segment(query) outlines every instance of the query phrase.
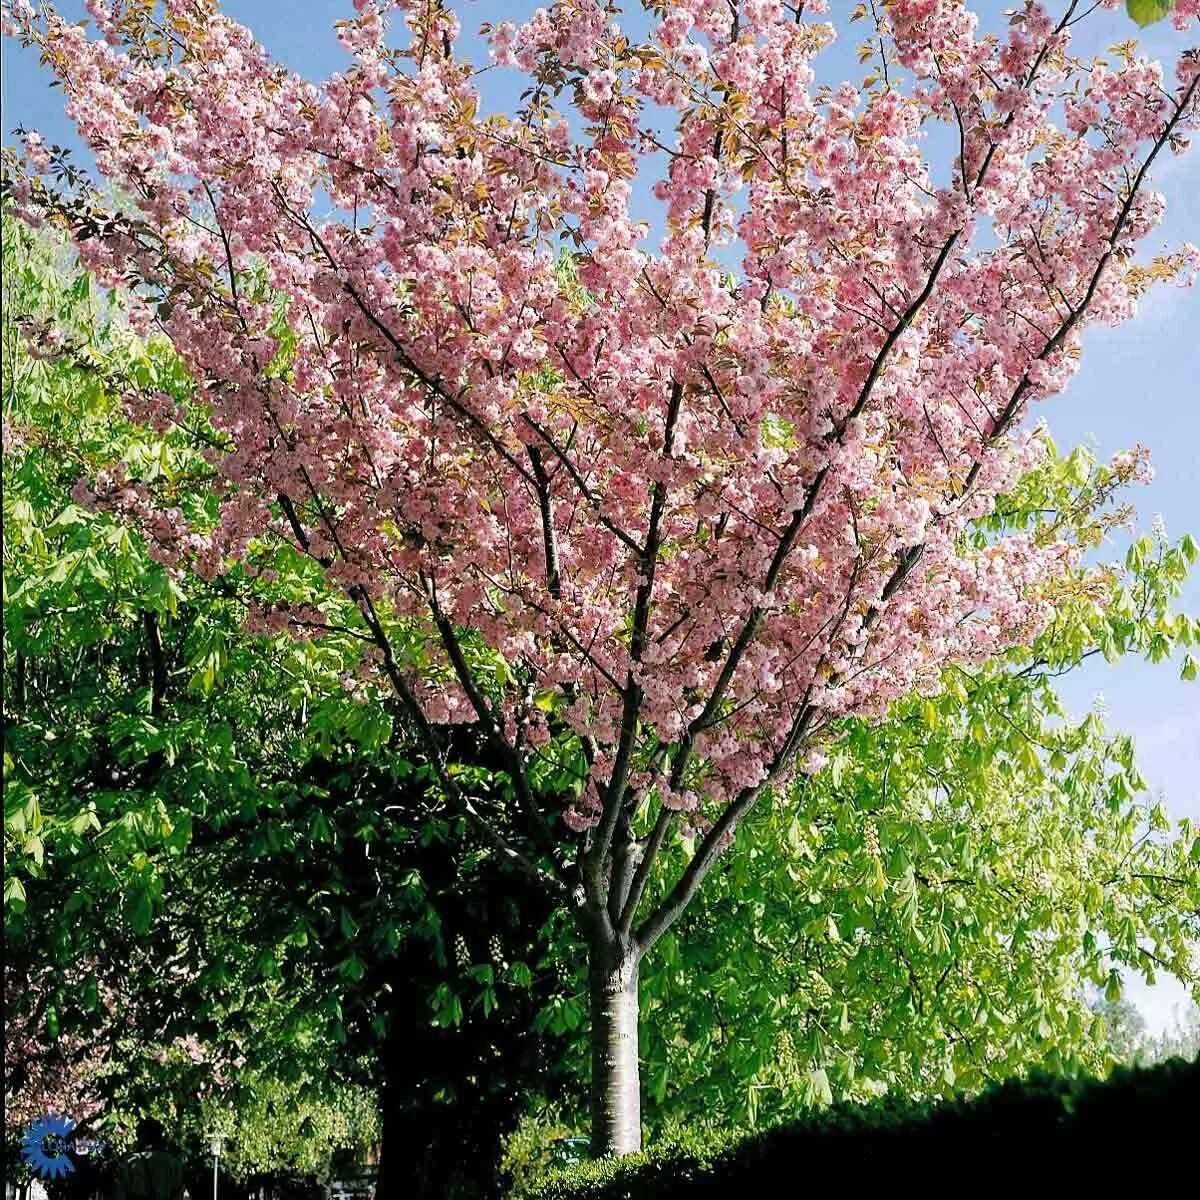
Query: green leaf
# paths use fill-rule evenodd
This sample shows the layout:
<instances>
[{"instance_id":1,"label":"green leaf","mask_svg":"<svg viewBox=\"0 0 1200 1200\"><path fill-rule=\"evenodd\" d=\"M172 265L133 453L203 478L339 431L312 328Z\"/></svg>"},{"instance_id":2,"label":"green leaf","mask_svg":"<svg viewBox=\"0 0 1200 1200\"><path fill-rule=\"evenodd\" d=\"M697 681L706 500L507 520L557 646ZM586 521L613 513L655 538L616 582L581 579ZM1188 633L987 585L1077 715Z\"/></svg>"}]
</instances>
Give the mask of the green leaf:
<instances>
[{"instance_id":1,"label":"green leaf","mask_svg":"<svg viewBox=\"0 0 1200 1200\"><path fill-rule=\"evenodd\" d=\"M310 834L315 842L329 842L333 840L333 834L327 818L323 812L318 809L313 815L310 825Z\"/></svg>"},{"instance_id":2,"label":"green leaf","mask_svg":"<svg viewBox=\"0 0 1200 1200\"><path fill-rule=\"evenodd\" d=\"M827 1071L822 1067L809 1072L806 1080L809 1103L814 1106L827 1107L833 1103L833 1094Z\"/></svg>"},{"instance_id":3,"label":"green leaf","mask_svg":"<svg viewBox=\"0 0 1200 1200\"><path fill-rule=\"evenodd\" d=\"M23 883L18 877L11 876L4 882L4 903L6 908L11 905L18 914L24 910L26 902L26 895ZM1200 840L1196 843L1200 847Z\"/></svg>"},{"instance_id":4,"label":"green leaf","mask_svg":"<svg viewBox=\"0 0 1200 1200\"><path fill-rule=\"evenodd\" d=\"M342 977L351 982L358 982L365 976L366 966L363 960L357 954L352 954L339 964L338 970Z\"/></svg>"},{"instance_id":5,"label":"green leaf","mask_svg":"<svg viewBox=\"0 0 1200 1200\"><path fill-rule=\"evenodd\" d=\"M533 975L529 966L523 962L514 962L507 968L506 976L508 981L513 987L524 988L532 987Z\"/></svg>"},{"instance_id":6,"label":"green leaf","mask_svg":"<svg viewBox=\"0 0 1200 1200\"><path fill-rule=\"evenodd\" d=\"M1107 982L1104 991L1105 999L1110 1003L1114 1004L1120 1001L1122 993L1121 981L1119 973L1114 970L1109 973Z\"/></svg>"},{"instance_id":7,"label":"green leaf","mask_svg":"<svg viewBox=\"0 0 1200 1200\"><path fill-rule=\"evenodd\" d=\"M149 930L153 915L153 904L147 891L143 888L138 888L129 896L128 917L131 927L140 936L144 936Z\"/></svg>"},{"instance_id":8,"label":"green leaf","mask_svg":"<svg viewBox=\"0 0 1200 1200\"><path fill-rule=\"evenodd\" d=\"M1174 0L1128 0L1126 5L1128 14L1140 27L1145 27L1167 17L1174 8Z\"/></svg>"},{"instance_id":9,"label":"green leaf","mask_svg":"<svg viewBox=\"0 0 1200 1200\"><path fill-rule=\"evenodd\" d=\"M98 830L102 827L94 810L86 809L73 817L70 823L71 830L78 838L83 836L90 830Z\"/></svg>"}]
</instances>

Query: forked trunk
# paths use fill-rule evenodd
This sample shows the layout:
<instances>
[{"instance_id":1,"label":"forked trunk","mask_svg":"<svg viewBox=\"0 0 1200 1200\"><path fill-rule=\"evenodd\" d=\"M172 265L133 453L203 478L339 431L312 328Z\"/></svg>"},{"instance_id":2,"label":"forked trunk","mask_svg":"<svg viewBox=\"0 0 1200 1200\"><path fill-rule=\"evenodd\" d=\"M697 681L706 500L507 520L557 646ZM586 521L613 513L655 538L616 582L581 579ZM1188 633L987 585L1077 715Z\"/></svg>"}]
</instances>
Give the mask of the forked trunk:
<instances>
[{"instance_id":1,"label":"forked trunk","mask_svg":"<svg viewBox=\"0 0 1200 1200\"><path fill-rule=\"evenodd\" d=\"M638 1049L638 959L627 946L596 940L591 949L589 966L592 1066L591 1104L592 1110L592 1147L594 1156L622 1156L641 1149L640 1080Z\"/></svg>"}]
</instances>

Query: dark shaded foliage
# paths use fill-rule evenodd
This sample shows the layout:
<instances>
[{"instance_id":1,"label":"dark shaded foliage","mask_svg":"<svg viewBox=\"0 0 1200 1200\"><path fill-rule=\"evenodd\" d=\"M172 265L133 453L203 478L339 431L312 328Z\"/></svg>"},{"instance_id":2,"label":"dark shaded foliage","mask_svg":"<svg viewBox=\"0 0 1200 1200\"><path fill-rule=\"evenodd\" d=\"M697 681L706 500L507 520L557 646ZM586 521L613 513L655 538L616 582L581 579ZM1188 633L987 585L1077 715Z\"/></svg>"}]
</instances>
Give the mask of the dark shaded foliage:
<instances>
[{"instance_id":1,"label":"dark shaded foliage","mask_svg":"<svg viewBox=\"0 0 1200 1200\"><path fill-rule=\"evenodd\" d=\"M535 1193L536 1200L668 1200L693 1197L791 1195L802 1180L842 1180L930 1178L930 1172L963 1167L988 1191L1001 1179L1016 1183L1036 1165L1070 1164L1071 1172L1118 1171L1159 1148L1187 1146L1200 1127L1200 1063L1176 1059L1145 1069L1119 1068L1107 1080L1058 1078L1039 1074L991 1087L975 1098L919 1105L890 1098L868 1106L836 1106L817 1116L780 1126L751 1137L714 1144L712 1136L677 1139L631 1159L586 1164L556 1175Z\"/></svg>"}]
</instances>

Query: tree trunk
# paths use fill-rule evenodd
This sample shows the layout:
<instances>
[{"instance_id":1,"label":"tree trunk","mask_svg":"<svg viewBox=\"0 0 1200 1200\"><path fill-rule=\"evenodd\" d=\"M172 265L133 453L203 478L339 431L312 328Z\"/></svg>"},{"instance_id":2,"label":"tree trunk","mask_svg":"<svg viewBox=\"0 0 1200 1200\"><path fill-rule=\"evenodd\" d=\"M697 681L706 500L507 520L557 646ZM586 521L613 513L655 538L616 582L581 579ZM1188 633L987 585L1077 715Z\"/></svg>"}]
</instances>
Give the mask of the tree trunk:
<instances>
[{"instance_id":1,"label":"tree trunk","mask_svg":"<svg viewBox=\"0 0 1200 1200\"><path fill-rule=\"evenodd\" d=\"M627 1155L641 1149L640 1084L638 1049L638 958L629 946L596 936L589 957L592 1070L591 1097L592 1119L592 1150L595 1157Z\"/></svg>"}]
</instances>

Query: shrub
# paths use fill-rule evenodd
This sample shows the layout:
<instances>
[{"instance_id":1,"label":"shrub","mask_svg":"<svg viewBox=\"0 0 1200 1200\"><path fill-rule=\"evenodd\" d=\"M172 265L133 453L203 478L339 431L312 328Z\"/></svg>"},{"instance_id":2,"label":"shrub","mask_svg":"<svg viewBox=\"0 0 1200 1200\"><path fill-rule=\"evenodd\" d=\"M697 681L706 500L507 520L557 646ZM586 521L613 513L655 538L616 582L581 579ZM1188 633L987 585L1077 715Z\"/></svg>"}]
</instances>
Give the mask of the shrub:
<instances>
[{"instance_id":1,"label":"shrub","mask_svg":"<svg viewBox=\"0 0 1200 1200\"><path fill-rule=\"evenodd\" d=\"M911 1103L889 1097L871 1105L836 1105L817 1116L779 1126L752 1136L681 1135L630 1158L589 1163L551 1174L527 1195L536 1200L675 1200L680 1197L777 1195L781 1180L789 1196L801 1179L879 1177L929 1177L931 1169L967 1163L983 1184L1065 1154L1076 1171L1086 1162L1104 1169L1115 1168L1117 1155L1154 1153L1153 1147L1187 1146L1200 1127L1200 1063L1174 1059L1150 1068L1119 1068L1107 1079L1070 1079L1040 1074L994 1086L973 1098L931 1103Z\"/></svg>"}]
</instances>

